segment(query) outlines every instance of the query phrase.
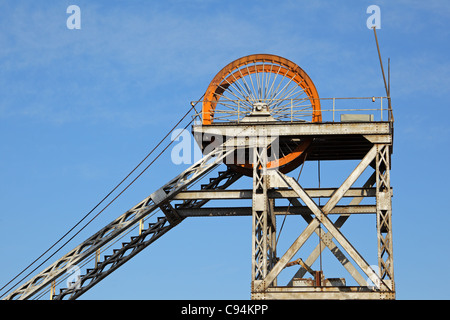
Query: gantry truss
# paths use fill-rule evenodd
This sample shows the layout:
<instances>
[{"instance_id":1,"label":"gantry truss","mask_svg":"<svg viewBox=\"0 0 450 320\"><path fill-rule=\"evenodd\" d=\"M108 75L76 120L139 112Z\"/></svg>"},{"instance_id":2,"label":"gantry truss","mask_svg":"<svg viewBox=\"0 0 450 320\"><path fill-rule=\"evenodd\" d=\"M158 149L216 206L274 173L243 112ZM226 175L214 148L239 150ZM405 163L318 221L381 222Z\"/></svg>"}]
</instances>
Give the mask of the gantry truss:
<instances>
[{"instance_id":1,"label":"gantry truss","mask_svg":"<svg viewBox=\"0 0 450 320\"><path fill-rule=\"evenodd\" d=\"M213 134L226 137L223 142L197 162L148 197L126 212L8 295L5 299L27 299L39 297L45 289L51 289L51 299L76 299L186 218L204 216L252 216L252 244L251 299L395 299L395 293L392 246L390 164L392 149L392 122L376 122L320 123L292 122L248 123L237 125L232 123L204 126L193 126L194 136ZM295 179L274 169L267 168L267 148L274 140L268 132L276 132L278 136L311 140L308 150L308 160L359 160L358 164L344 182L337 188L305 188ZM375 214L376 220L379 273L375 272L344 235L341 228L350 217L358 214ZM317 273L313 283L304 282L304 276L325 248L329 248L359 286L332 283ZM299 235L286 252L278 252L276 245L276 216L288 214L299 215L307 222L307 226ZM241 173L223 165L224 160L240 148L253 150L253 185L247 189L234 189L228 188L242 177ZM290 261L313 233L320 237L321 243L305 260ZM251 206L205 207L206 202L220 199L249 199ZM75 282L68 285L61 280L73 266L85 265L86 271ZM290 282L281 286L276 280L284 268L298 264L298 270ZM108 254L106 249L125 234L137 226L135 235ZM366 169L375 171L363 186L354 186L355 182ZM209 178L209 183L202 184L200 189L193 188L194 183L208 177L220 165L225 166L224 170ZM158 210L165 214L145 227L144 222ZM375 205L361 205L363 198L375 198ZM278 199L287 199L290 203L289 211L286 206L277 206ZM353 198L347 206L338 204L343 197ZM312 199L329 198L325 205L320 205ZM340 215L334 223L330 219L330 215ZM372 285L368 284L366 279L371 279Z\"/></svg>"},{"instance_id":2,"label":"gantry truss","mask_svg":"<svg viewBox=\"0 0 450 320\"><path fill-rule=\"evenodd\" d=\"M249 141L247 147L253 150L253 190L191 191L183 192L177 195L178 199L200 198L205 199L252 199L252 208L235 207L229 208L201 208L179 212L183 216L252 215L252 271L251 294L252 299L395 299L391 215L390 157L392 152L393 128L391 121L380 122L347 122L311 123L279 122L246 124L244 135L242 125L228 124L194 127L194 133L206 135L231 136L235 135ZM267 148L271 145L270 132L275 132L280 139L286 138L312 141L307 150L309 160L359 160L357 166L339 187L306 189L295 179L275 169L267 168ZM342 233L341 226L354 214L375 214L378 244L378 273L369 265L366 260ZM276 252L276 215L298 214L306 221L307 225L285 253ZM357 286L345 286L345 279L326 279L321 272L314 271L310 268L325 248L329 249L356 282ZM320 242L306 260L299 259L291 261L299 250L314 233L319 236ZM285 285L277 284L277 277L285 268L297 264L299 268L294 277ZM374 170L362 187L355 187L355 183L365 170ZM290 203L290 207L276 205L277 199L287 199ZM375 205L360 205L365 198L375 199ZM343 197L352 197L348 205L339 205ZM314 199L329 198L325 205L319 205ZM307 271L314 276L314 281L303 278ZM330 215L340 215L334 222L330 219Z\"/></svg>"}]
</instances>

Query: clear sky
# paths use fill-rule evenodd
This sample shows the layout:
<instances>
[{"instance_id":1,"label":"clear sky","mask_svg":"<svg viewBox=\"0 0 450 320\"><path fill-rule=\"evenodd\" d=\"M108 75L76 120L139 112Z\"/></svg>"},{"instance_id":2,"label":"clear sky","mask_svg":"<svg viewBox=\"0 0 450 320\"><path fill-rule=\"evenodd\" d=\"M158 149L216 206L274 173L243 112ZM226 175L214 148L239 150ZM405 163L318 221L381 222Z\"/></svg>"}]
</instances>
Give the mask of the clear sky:
<instances>
[{"instance_id":1,"label":"clear sky","mask_svg":"<svg viewBox=\"0 0 450 320\"><path fill-rule=\"evenodd\" d=\"M449 150L450 39L449 34L450 4L445 1L256 1L117 1L52 1L0 0L0 204L0 283L1 287L50 246L107 194L153 147L190 107L189 102L200 98L214 75L231 60L253 53L270 53L286 57L301 66L313 80L321 97L374 96L385 95L373 33L366 25L368 5L376 4L381 8L381 28L377 32L385 67L391 58L391 91L395 120L394 154L392 158L393 218L395 275L398 299L449 299L450 278L447 271L450 258L447 242L450 219L448 206ZM194 218L186 220L84 295L84 299L250 299L251 218ZM159 160L115 203L55 257L59 257L177 175L186 165L173 165L168 154ZM349 238L358 250L364 251L369 242L376 252L375 221L368 219L369 233L354 225L354 236ZM81 29L68 30L66 8L73 3L81 8ZM303 176L305 185L317 186L316 165L312 163ZM298 235L301 218L288 217L285 234ZM341 275L325 267L323 272L331 278ZM327 163L323 172L333 174L333 164ZM243 185L251 186L250 180L243 180ZM377 264L374 256L368 263Z\"/></svg>"}]
</instances>

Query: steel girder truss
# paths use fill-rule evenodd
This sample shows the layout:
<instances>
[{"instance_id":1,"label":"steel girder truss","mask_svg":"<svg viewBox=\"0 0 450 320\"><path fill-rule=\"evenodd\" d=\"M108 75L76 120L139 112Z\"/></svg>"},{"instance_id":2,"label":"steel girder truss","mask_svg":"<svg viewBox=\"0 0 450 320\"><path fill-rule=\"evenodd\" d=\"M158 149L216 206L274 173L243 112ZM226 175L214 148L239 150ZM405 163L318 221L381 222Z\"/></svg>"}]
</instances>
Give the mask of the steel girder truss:
<instances>
[{"instance_id":1,"label":"steel girder truss","mask_svg":"<svg viewBox=\"0 0 450 320\"><path fill-rule=\"evenodd\" d=\"M370 150L340 187L332 193L328 201L323 207L319 207L296 180L273 169L269 175L270 187L291 188L310 211L308 214L301 213L308 225L283 255L267 272L265 278L253 278L252 287L252 299L342 299L346 298L355 299L395 299L392 244L391 211L391 192L389 174L390 169L389 162L389 145L374 144ZM328 216L340 200L349 190L362 173L370 165L375 165L375 170L362 189L370 187L376 182L376 203L377 225L379 274L375 272L361 255L342 233L340 228L348 218L348 214L343 214L333 223ZM294 278L302 277L318 257L325 247L328 247L331 251L357 282L359 287L332 286L322 287L297 287L293 285ZM321 243L314 250L286 287L277 286L276 279L282 270L291 264L291 260L314 232L318 234ZM374 285L369 284L361 275L346 256L334 243L334 238L348 255ZM359 204L363 197L356 197L351 201L349 207ZM294 206L303 206L296 198L288 198ZM267 246L266 261L273 261ZM261 225L267 225L270 216L264 215L267 221L257 222ZM325 234L319 225L323 225L328 230ZM261 235L258 237L270 239L271 235ZM267 233L273 231L269 229L265 229ZM254 180L260 179L255 175Z\"/></svg>"},{"instance_id":2,"label":"steel girder truss","mask_svg":"<svg viewBox=\"0 0 450 320\"><path fill-rule=\"evenodd\" d=\"M81 264L96 255L98 251L107 246L129 229L140 223L153 212L159 208L164 212L165 217L158 218L157 223L151 223L147 229L141 229L139 236L131 238L130 243L124 243L121 248L115 249L113 255L104 257L104 261L100 262L96 261L95 266L68 288L61 289L59 294L52 293L51 299L61 299L67 297L75 299L92 287L135 255L182 221L184 219L178 216L175 209L169 204L176 194L185 189L200 179L220 164L235 149L228 147L228 143L233 143L236 147L236 142L228 141L212 151L154 193L123 214L58 260L9 294L5 299L30 299L41 291L55 283L57 279L62 278L71 268ZM228 170L222 173L203 188L220 189L225 188L239 178L240 174ZM202 206L207 200L186 201L181 204L179 208L193 208Z\"/></svg>"},{"instance_id":3,"label":"steel girder truss","mask_svg":"<svg viewBox=\"0 0 450 320\"><path fill-rule=\"evenodd\" d=\"M250 146L246 140L231 138L158 190L89 238L53 264L11 293L6 299L27 299L32 298L64 276L70 268L91 258L103 248L148 217L159 208L165 214L145 229L141 227L137 236L132 236L130 242L123 243L121 248L114 249L112 255L105 255L103 261L96 260L95 264L71 286L52 293L51 299L76 299L186 218L196 216L219 216L252 215L252 278L251 283L252 299L299 299L304 298L325 299L360 298L365 299L380 298L395 299L392 244L390 168L390 144L376 143L339 188L305 189L294 179L276 170L266 168L268 140L264 140ZM328 247L359 285L359 287L323 287L307 288L296 287L293 283L294 278L301 278L325 248ZM375 272L342 233L340 229L350 215L360 213L376 213L377 219L378 254L379 274ZM210 172L238 148L243 146L254 148L253 190L225 190L242 176L231 169L221 172L198 190L187 190L190 186ZM278 259L276 247L276 215L286 215L286 207L275 207L275 199L288 199L292 205L289 214L300 214L308 225L284 254ZM286 286L277 286L277 277L313 233L319 234L321 242L301 266L294 277ZM212 199L243 199L252 199L252 208L206 208L202 206ZM356 180L370 164L376 170L361 188L352 187ZM328 203L320 207L313 201L313 197L329 197ZM376 197L376 205L359 205L364 197ZM350 260L354 261L359 269L377 286L371 287ZM344 197L354 197L348 206L339 206L338 202ZM339 218L333 224L328 215L339 214ZM252 132L250 127L241 131L243 136ZM344 251L339 249L333 240L338 242ZM323 225L328 231L324 232L319 225ZM173 206L174 200L183 202Z\"/></svg>"},{"instance_id":4,"label":"steel girder truss","mask_svg":"<svg viewBox=\"0 0 450 320\"><path fill-rule=\"evenodd\" d=\"M377 219L378 241L378 260L379 268L382 279L387 279L392 280L392 288L393 286L394 271L393 268L393 250L392 231L391 220L392 212L391 201L392 193L390 183L390 158L389 145L384 146L377 146L378 150L376 160L376 182L377 190L376 194L377 198Z\"/></svg>"},{"instance_id":5,"label":"steel girder truss","mask_svg":"<svg viewBox=\"0 0 450 320\"><path fill-rule=\"evenodd\" d=\"M254 147L253 176L252 217L252 292L256 282L261 281L267 277L268 272L272 269L276 262L276 220L274 210L274 201L269 201L267 193L269 185L266 166L267 160L267 143L264 143L261 147Z\"/></svg>"}]
</instances>

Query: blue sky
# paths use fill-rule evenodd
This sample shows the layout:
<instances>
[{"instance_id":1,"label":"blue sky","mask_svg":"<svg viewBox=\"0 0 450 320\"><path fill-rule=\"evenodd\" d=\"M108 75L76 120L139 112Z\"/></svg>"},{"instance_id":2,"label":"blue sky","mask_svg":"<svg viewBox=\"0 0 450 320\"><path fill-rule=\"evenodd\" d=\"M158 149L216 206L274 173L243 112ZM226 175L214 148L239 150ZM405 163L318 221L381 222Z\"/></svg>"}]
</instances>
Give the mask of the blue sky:
<instances>
[{"instance_id":1,"label":"blue sky","mask_svg":"<svg viewBox=\"0 0 450 320\"><path fill-rule=\"evenodd\" d=\"M190 107L189 102L200 98L214 75L231 60L253 53L273 53L294 61L310 75L322 97L383 96L384 90L373 33L366 27L367 7L374 3L381 7L381 28L377 31L385 67L389 56L391 63L391 91L395 120L394 153L392 159L391 184L394 189L393 214L395 277L398 299L449 299L450 278L446 271L450 256L446 243L450 222L448 206L449 151L448 100L450 82L449 33L450 5L443 1L241 1L45 1L4 1L0 2L0 180L0 255L0 285L4 284L38 256L80 219L133 168ZM81 297L90 299L250 299L251 219L242 217L188 219ZM58 257L147 196L185 168L170 162L170 154L159 160L110 208L63 250ZM375 222L369 220L347 225L355 234L349 238L361 252L375 243ZM73 3L81 8L81 30L68 30L66 8ZM315 163L302 174L305 186L316 186ZM298 235L299 217L289 217L284 232L292 236ZM333 164L327 163L323 174L335 172ZM357 226L370 225L368 234ZM323 271L335 277L331 268Z\"/></svg>"}]
</instances>

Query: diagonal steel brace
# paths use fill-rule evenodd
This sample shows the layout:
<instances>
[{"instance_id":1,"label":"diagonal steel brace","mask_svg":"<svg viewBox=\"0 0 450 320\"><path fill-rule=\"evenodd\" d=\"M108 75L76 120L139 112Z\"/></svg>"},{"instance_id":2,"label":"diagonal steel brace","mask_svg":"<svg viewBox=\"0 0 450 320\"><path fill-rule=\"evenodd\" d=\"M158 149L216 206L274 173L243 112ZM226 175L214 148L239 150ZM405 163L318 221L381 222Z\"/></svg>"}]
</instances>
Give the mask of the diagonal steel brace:
<instances>
[{"instance_id":1,"label":"diagonal steel brace","mask_svg":"<svg viewBox=\"0 0 450 320\"><path fill-rule=\"evenodd\" d=\"M313 200L308 195L302 187L298 184L296 180L283 174L278 171L276 172L282 180L296 192L300 198L312 212L315 216L307 227L286 252L263 281L258 286L257 291L264 291L268 288L279 273L311 235L321 222L331 234L341 245L344 249L369 278L374 283L379 283L384 287L388 288L384 282L374 271L334 224L327 216L327 215L334 207L367 167L375 158L377 151L376 146L373 146L351 174L331 197L321 210Z\"/></svg>"}]
</instances>

